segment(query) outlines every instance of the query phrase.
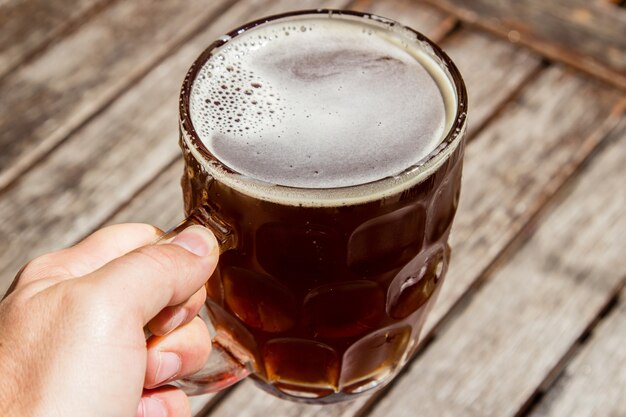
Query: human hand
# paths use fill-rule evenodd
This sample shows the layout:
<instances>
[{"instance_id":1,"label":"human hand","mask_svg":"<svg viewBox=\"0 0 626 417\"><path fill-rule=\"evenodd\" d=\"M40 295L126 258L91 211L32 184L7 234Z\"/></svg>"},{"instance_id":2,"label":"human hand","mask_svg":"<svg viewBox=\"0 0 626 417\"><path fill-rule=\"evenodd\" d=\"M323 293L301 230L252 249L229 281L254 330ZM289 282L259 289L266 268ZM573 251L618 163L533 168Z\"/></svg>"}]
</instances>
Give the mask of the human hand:
<instances>
[{"instance_id":1,"label":"human hand","mask_svg":"<svg viewBox=\"0 0 626 417\"><path fill-rule=\"evenodd\" d=\"M188 227L169 244L152 245L161 232L152 226L140 224L124 224L101 229L73 247L39 257L25 266L12 286L12 291L0 304L0 416L23 417L134 417L181 417L191 415L187 398L178 388L160 386L175 379L192 374L203 366L209 356L210 340L207 328L197 314L206 299L204 284L216 267L218 256L217 242L211 232L200 226ZM143 329L146 325L153 335L146 341Z\"/></svg>"}]
</instances>

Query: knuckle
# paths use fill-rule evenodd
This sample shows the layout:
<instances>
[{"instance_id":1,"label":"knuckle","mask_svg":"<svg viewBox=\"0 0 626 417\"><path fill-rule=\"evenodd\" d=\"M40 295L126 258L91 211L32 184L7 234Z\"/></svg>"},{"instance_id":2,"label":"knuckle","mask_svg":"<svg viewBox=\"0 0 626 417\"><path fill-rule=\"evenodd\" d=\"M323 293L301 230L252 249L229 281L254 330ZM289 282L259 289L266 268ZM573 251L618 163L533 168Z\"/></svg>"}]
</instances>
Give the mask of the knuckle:
<instances>
[{"instance_id":1,"label":"knuckle","mask_svg":"<svg viewBox=\"0 0 626 417\"><path fill-rule=\"evenodd\" d=\"M26 263L18 275L20 277L33 277L41 273L42 270L45 270L45 266L49 263L48 259L49 255L43 255L33 259Z\"/></svg>"},{"instance_id":2,"label":"knuckle","mask_svg":"<svg viewBox=\"0 0 626 417\"><path fill-rule=\"evenodd\" d=\"M19 294L17 297L15 292L1 301L0 306L0 322L3 318L8 320L8 322L16 322L12 319L11 315L15 313L16 310L19 310L20 304L24 302L19 298Z\"/></svg>"},{"instance_id":3,"label":"knuckle","mask_svg":"<svg viewBox=\"0 0 626 417\"><path fill-rule=\"evenodd\" d=\"M27 263L18 274L18 279L23 277L30 279L36 279L67 274L67 269L58 263L58 257L56 253L48 253L35 258Z\"/></svg>"}]
</instances>

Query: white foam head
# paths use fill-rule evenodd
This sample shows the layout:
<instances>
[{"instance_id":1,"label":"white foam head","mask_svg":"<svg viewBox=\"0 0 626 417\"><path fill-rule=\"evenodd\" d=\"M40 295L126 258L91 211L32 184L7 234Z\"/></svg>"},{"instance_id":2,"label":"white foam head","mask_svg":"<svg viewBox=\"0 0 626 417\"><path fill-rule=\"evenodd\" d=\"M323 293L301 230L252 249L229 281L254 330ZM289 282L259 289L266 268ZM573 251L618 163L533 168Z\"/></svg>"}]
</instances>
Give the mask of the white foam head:
<instances>
[{"instance_id":1,"label":"white foam head","mask_svg":"<svg viewBox=\"0 0 626 417\"><path fill-rule=\"evenodd\" d=\"M333 188L360 185L395 175L415 164L436 148L450 128L456 109L454 91L448 77L430 55L400 31L391 31L381 26L360 21L313 15L290 22L280 21L267 23L237 36L218 49L199 71L190 92L190 118L199 137L207 149L228 167L250 178L267 183L300 188Z\"/></svg>"}]
</instances>

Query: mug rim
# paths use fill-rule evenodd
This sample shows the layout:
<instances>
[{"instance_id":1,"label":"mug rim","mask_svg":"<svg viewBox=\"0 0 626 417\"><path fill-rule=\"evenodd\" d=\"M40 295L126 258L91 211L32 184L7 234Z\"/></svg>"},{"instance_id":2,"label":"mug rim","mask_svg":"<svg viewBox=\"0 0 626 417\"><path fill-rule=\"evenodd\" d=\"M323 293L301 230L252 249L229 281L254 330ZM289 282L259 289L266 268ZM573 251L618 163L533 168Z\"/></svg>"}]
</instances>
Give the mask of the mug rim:
<instances>
[{"instance_id":1,"label":"mug rim","mask_svg":"<svg viewBox=\"0 0 626 417\"><path fill-rule=\"evenodd\" d=\"M182 149L189 151L213 179L223 182L228 186L252 197L283 204L305 206L341 206L366 202L394 195L426 179L446 161L462 141L465 134L468 104L468 99L465 83L456 65L438 45L421 33L394 20L373 14L349 10L327 9L313 9L296 11L272 15L249 22L221 36L207 47L195 60L186 74L181 89L179 100L179 112ZM191 91L197 75L216 50L235 38L259 26L278 21L308 16L325 16L365 21L369 24L410 32L417 44L421 43L432 50L431 57L435 63L446 75L456 96L456 107L450 127L438 145L419 161L394 175L381 178L367 183L331 188L312 188L289 186L269 183L243 174L230 167L209 151L200 138L191 120L190 103ZM424 46L420 47L430 53Z\"/></svg>"}]
</instances>

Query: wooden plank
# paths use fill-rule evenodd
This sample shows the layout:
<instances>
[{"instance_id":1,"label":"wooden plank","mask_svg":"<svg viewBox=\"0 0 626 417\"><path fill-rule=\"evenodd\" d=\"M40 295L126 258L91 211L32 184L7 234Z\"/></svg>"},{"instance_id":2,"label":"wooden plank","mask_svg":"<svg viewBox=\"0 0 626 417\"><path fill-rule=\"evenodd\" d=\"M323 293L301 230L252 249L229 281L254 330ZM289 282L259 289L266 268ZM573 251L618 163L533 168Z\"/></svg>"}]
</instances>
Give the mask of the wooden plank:
<instances>
[{"instance_id":1,"label":"wooden plank","mask_svg":"<svg viewBox=\"0 0 626 417\"><path fill-rule=\"evenodd\" d=\"M104 193L107 197L103 196L95 197L100 199L99 202L109 204L108 199L112 198L120 200L124 200L126 197L121 198L114 193L115 189L109 185L92 193L93 195L87 192L82 195L83 198L95 198L92 196L100 192ZM89 227L85 227L84 222L91 222L91 219L85 219L86 214L79 214L85 212L78 211L73 212L79 217L83 216L80 222L81 224L81 230L85 230ZM64 215L58 211L53 211L53 215L62 216ZM28 245L28 241L22 241L22 246ZM157 95L152 96L148 96L151 98L161 98ZM139 130L143 129L141 126L136 129ZM56 232L61 232L61 230L57 228ZM83 140L82 144L84 147L85 142ZM116 133L123 133L123 130ZM36 182L31 182L31 184L36 184ZM107 191L110 195L106 195ZM39 212L40 216L43 212ZM3 215L2 218L6 218ZM104 170L100 172L105 172ZM54 172L53 170L49 172ZM77 172L80 173L80 170ZM138 163L141 164L141 162Z\"/></svg>"},{"instance_id":2,"label":"wooden plank","mask_svg":"<svg viewBox=\"0 0 626 417\"><path fill-rule=\"evenodd\" d=\"M541 401L530 417L559 417L626 416L626 398L623 393L626 386L626 311L626 291L622 291L620 303L598 326L594 331L590 339L582 348L578 355L567 367L559 378L556 384Z\"/></svg>"},{"instance_id":3,"label":"wooden plank","mask_svg":"<svg viewBox=\"0 0 626 417\"><path fill-rule=\"evenodd\" d=\"M138 192L126 205L119 207L114 215L106 221L106 225L129 222L141 222L151 224L163 230L167 230L184 219L183 201L180 180L184 167L182 157L176 159L173 164L161 173L146 187Z\"/></svg>"},{"instance_id":4,"label":"wooden plank","mask_svg":"<svg viewBox=\"0 0 626 417\"><path fill-rule=\"evenodd\" d=\"M452 236L452 264L439 300L429 318L425 331L429 332L461 298L498 254L594 148L604 136L604 129L597 130L602 121L612 126L620 117L616 115L608 116L620 96L613 91L558 67L547 69L512 103L502 117L481 134L467 149L461 201ZM362 398L350 403L327 407L302 406L281 401L261 393L250 383L246 382L211 411L209 416L236 415L244 417L243 410L249 408L257 414L348 417L360 414L375 398ZM562 108L562 103L568 103L568 109ZM408 408L415 412L420 408Z\"/></svg>"},{"instance_id":5,"label":"wooden plank","mask_svg":"<svg viewBox=\"0 0 626 417\"><path fill-rule=\"evenodd\" d=\"M384 1L366 0L358 0L350 5L350 9L375 14L395 20L422 33L437 43L449 32L450 32L456 23L456 19L427 4L410 0L388 0Z\"/></svg>"},{"instance_id":6,"label":"wooden plank","mask_svg":"<svg viewBox=\"0 0 626 417\"><path fill-rule=\"evenodd\" d=\"M58 1L38 0L28 0L26 1L11 1L0 4L0 25L3 35L0 39L0 78L10 71L16 68L22 62L55 41L74 28L89 19L89 17L108 5L111 0L62 0Z\"/></svg>"},{"instance_id":7,"label":"wooden plank","mask_svg":"<svg viewBox=\"0 0 626 417\"><path fill-rule=\"evenodd\" d=\"M4 292L20 266L29 259L39 254L72 244L108 219L112 212L179 155L177 119L177 106L180 84L189 66L202 50L219 35L250 19L259 6L268 2L261 0L238 3L222 14L219 18L170 57L159 64L127 93L123 95L94 120L80 129L44 160L7 189L0 200L0 293Z\"/></svg>"},{"instance_id":8,"label":"wooden plank","mask_svg":"<svg viewBox=\"0 0 626 417\"><path fill-rule=\"evenodd\" d=\"M493 260L540 210L550 198L567 180L600 143L607 133L623 116L623 95L607 86L559 66L552 66L542 73L514 100L507 107L499 119L482 132L466 150L461 199L450 240L452 259L446 284L426 324L426 331L432 329L477 281L489 267Z\"/></svg>"},{"instance_id":9,"label":"wooden plank","mask_svg":"<svg viewBox=\"0 0 626 417\"><path fill-rule=\"evenodd\" d=\"M215 398L215 394L207 394L203 395L195 396L189 398L191 413L192 416L195 416L203 412L206 406Z\"/></svg>"},{"instance_id":10,"label":"wooden plank","mask_svg":"<svg viewBox=\"0 0 626 417\"><path fill-rule=\"evenodd\" d=\"M467 136L471 137L484 126L488 120L528 79L536 74L540 68L540 61L539 57L528 51L496 38L492 35L462 28L444 40L442 45L444 50L453 60L459 69L465 81L468 92L468 102L469 114Z\"/></svg>"},{"instance_id":11,"label":"wooden plank","mask_svg":"<svg viewBox=\"0 0 626 417\"><path fill-rule=\"evenodd\" d=\"M527 46L552 59L562 61L588 72L624 89L626 88L626 15L626 10L599 1L579 0L557 0L547 1L527 0L505 1L479 0L427 0L432 4L468 23L474 24Z\"/></svg>"},{"instance_id":12,"label":"wooden plank","mask_svg":"<svg viewBox=\"0 0 626 417\"><path fill-rule=\"evenodd\" d=\"M36 161L45 155L96 112L135 83L161 59L203 26L233 0L218 0L211 2L196 0L185 2L185 8L177 0L164 0L157 3L149 0L139 0L130 2L119 2L106 9L85 25L18 70L8 75L0 84L2 107L0 114L0 190Z\"/></svg>"},{"instance_id":13,"label":"wooden plank","mask_svg":"<svg viewBox=\"0 0 626 417\"><path fill-rule=\"evenodd\" d=\"M626 245L626 218L623 212L626 195L623 180L626 176L626 121L622 121L619 127L607 139L607 145L568 189L566 199L550 212L536 232L506 265L495 274L468 303L466 309L430 344L425 352L397 382L393 389L375 407L370 416L414 416L416 411L427 415L450 416L517 416L558 366L578 339L622 286L626 265L623 249Z\"/></svg>"}]
</instances>

